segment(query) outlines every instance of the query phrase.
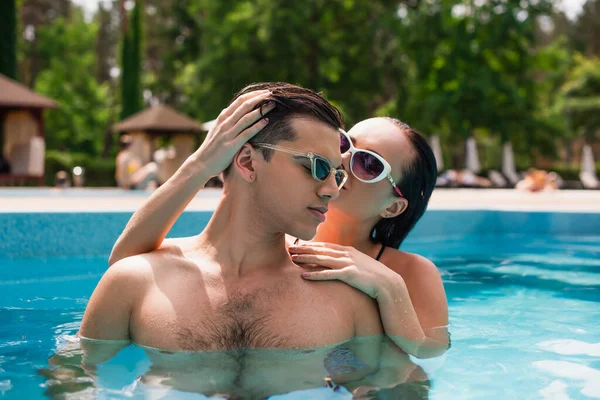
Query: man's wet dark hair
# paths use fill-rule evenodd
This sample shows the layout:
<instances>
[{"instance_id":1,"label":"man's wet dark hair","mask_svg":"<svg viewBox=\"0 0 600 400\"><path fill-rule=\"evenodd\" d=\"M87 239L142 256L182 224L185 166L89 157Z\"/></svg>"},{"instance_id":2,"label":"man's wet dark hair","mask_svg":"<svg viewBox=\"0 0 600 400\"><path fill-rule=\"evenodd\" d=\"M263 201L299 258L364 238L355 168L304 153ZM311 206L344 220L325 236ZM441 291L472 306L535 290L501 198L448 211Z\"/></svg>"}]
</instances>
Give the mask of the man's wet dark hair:
<instances>
[{"instance_id":1,"label":"man's wet dark hair","mask_svg":"<svg viewBox=\"0 0 600 400\"><path fill-rule=\"evenodd\" d=\"M256 135L248 142L254 146L258 143L276 144L281 141L293 141L297 139L297 134L290 123L293 117L307 117L324 123L335 129L344 128L344 121L340 111L318 93L312 90L288 83L282 82L267 82L248 85L235 95L232 102L241 95L258 90L269 90L274 94L255 108L262 108L269 101L275 101L275 108L268 112L269 123ZM273 150L261 148L263 156L267 162L272 158ZM224 175L227 177L230 167L225 170Z\"/></svg>"},{"instance_id":2,"label":"man's wet dark hair","mask_svg":"<svg viewBox=\"0 0 600 400\"><path fill-rule=\"evenodd\" d=\"M403 213L393 218L383 218L376 224L371 232L371 236L375 242L397 249L425 212L436 182L438 173L434 154L426 139L407 124L397 119L386 117L384 118L395 125L406 135L416 154L415 158L409 166L404 169L401 180L397 183L402 193L408 201L408 207Z\"/></svg>"}]
</instances>

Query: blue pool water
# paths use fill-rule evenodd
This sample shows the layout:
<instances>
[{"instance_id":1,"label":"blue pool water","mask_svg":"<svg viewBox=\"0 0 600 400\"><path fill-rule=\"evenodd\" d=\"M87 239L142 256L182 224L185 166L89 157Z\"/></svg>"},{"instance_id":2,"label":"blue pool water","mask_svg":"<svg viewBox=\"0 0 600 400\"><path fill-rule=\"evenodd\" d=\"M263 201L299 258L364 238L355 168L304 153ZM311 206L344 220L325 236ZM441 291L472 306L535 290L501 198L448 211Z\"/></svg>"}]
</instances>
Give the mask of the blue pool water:
<instances>
[{"instance_id":1,"label":"blue pool water","mask_svg":"<svg viewBox=\"0 0 600 400\"><path fill-rule=\"evenodd\" d=\"M430 211L406 243L405 250L419 253L433 260L441 271L449 303L452 348L440 359L418 361L429 380L429 399L600 399L600 216L594 214L513 213L474 211ZM0 398L15 399L61 398L60 393L68 391L99 398L171 398L174 393L185 398L202 398L186 392L151 393L137 384L136 377L156 372L148 355L143 349L131 346L93 373L95 382L77 368L66 369L60 377L48 361L58 347L68 345L71 337L78 329L87 300L104 271L110 248L130 214L88 214L0 214ZM186 213L171 232L171 236L190 235L200 230L210 215L205 213ZM397 398L385 387L391 384L380 373L371 398ZM293 398L347 398L347 392L305 392ZM423 390L406 390L401 398L423 398ZM274 365L282 360L269 358ZM91 385L101 389L89 392Z\"/></svg>"}]
</instances>

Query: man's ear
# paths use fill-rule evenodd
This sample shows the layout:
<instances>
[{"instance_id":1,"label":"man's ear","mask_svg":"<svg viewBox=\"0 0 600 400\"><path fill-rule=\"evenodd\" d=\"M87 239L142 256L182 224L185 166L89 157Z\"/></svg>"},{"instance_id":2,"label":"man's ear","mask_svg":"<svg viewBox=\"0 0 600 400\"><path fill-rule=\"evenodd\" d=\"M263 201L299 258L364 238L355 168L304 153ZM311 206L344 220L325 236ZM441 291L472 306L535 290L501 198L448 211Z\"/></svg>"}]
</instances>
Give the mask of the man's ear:
<instances>
[{"instance_id":1,"label":"man's ear","mask_svg":"<svg viewBox=\"0 0 600 400\"><path fill-rule=\"evenodd\" d=\"M405 212L408 207L408 201L404 198L395 198L389 206L379 214L383 218L393 218Z\"/></svg>"},{"instance_id":2,"label":"man's ear","mask_svg":"<svg viewBox=\"0 0 600 400\"><path fill-rule=\"evenodd\" d=\"M253 182L256 178L255 164L258 154L258 153L250 144L246 143L242 147L234 157L233 162L233 166L237 172L245 181L249 182Z\"/></svg>"}]
</instances>

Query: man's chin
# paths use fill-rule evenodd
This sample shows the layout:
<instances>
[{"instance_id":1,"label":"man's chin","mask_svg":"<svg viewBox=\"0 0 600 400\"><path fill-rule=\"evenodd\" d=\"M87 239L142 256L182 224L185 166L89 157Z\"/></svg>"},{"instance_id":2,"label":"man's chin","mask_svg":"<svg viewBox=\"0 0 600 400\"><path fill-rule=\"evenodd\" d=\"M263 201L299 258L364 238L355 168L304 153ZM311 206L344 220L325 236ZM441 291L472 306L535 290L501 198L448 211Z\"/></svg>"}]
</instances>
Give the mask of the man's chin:
<instances>
[{"instance_id":1,"label":"man's chin","mask_svg":"<svg viewBox=\"0 0 600 400\"><path fill-rule=\"evenodd\" d=\"M299 239L305 241L309 241L313 239L316 234L317 230L315 226L314 228L310 228L298 229L296 233L291 235Z\"/></svg>"}]
</instances>

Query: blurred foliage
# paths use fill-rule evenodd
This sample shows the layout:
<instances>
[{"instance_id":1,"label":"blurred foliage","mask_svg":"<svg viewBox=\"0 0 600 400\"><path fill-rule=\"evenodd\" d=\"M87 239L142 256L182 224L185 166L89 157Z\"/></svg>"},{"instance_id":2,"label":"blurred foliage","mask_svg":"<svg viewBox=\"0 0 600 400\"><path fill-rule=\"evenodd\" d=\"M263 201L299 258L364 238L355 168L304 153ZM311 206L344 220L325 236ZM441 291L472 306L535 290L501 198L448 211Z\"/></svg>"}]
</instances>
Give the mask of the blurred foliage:
<instances>
[{"instance_id":1,"label":"blurred foliage","mask_svg":"<svg viewBox=\"0 0 600 400\"><path fill-rule=\"evenodd\" d=\"M589 143L594 143L600 124L600 59L595 57L591 58L585 58L578 54L575 58L574 66L568 73L567 80L560 90L563 97L562 109L567 118L570 127L576 132L584 135Z\"/></svg>"},{"instance_id":2,"label":"blurred foliage","mask_svg":"<svg viewBox=\"0 0 600 400\"><path fill-rule=\"evenodd\" d=\"M84 170L84 185L90 187L96 187L115 186L115 164L113 159L103 159L95 157L91 157L85 153L70 153L53 150L47 150L45 157L45 184L49 186L53 186L57 171L67 171L70 177L75 166L81 166Z\"/></svg>"},{"instance_id":3,"label":"blurred foliage","mask_svg":"<svg viewBox=\"0 0 600 400\"><path fill-rule=\"evenodd\" d=\"M104 0L96 14L84 19L81 9L69 0L20 0L19 71L22 81L60 102L61 108L46 113L48 148L112 158L117 150L109 130L120 110L121 98L114 93L134 93L139 101L143 91L145 104L132 108L124 95L123 110L133 110L159 100L203 122L215 118L236 92L251 82L284 80L318 90L343 111L349 126L374 115L389 115L402 119L426 135L438 134L442 139L447 167L462 167L465 137L475 136L481 148L482 165L492 167L500 165L502 143L512 141L518 165L534 165L540 158L558 160L560 147L568 147L579 136L593 142L600 127L599 112L600 0L588 0L578 18L570 20L549 0L487 1L429 0L315 0L297 1L275 0L144 0L124 14L126 0ZM141 76L129 79L130 63L140 63ZM119 56L119 43L138 48L124 51L128 57ZM122 30L125 18L130 29Z\"/></svg>"},{"instance_id":4,"label":"blurred foliage","mask_svg":"<svg viewBox=\"0 0 600 400\"><path fill-rule=\"evenodd\" d=\"M48 60L48 66L40 72L35 85L36 91L58 101L61 107L45 112L46 140L48 149L64 149L86 153L92 156L101 155L104 131L109 117L109 100L108 85L98 83L94 74L96 59L93 49L98 25L84 21L82 13L78 12L71 15L70 21L60 18L53 23L42 27L37 31L38 49L40 57Z\"/></svg>"}]
</instances>

